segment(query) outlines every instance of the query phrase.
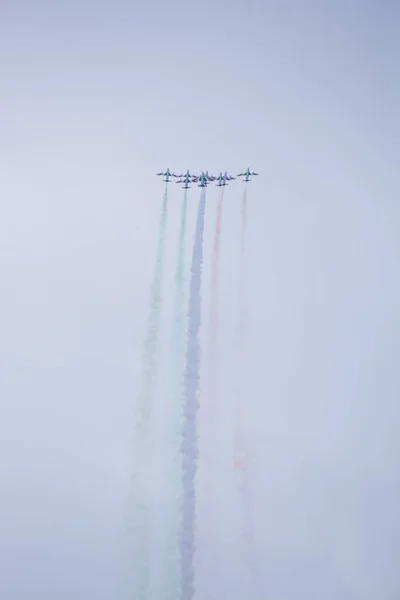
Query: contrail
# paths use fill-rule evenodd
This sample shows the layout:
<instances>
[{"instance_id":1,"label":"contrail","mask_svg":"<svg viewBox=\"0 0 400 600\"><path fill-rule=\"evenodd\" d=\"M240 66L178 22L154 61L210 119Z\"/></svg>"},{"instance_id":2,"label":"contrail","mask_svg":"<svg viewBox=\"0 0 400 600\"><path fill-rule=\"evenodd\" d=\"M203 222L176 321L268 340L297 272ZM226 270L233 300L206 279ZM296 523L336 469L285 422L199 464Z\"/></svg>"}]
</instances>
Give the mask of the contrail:
<instances>
[{"instance_id":1,"label":"contrail","mask_svg":"<svg viewBox=\"0 0 400 600\"><path fill-rule=\"evenodd\" d=\"M142 373L136 407L136 417L134 429L134 445L133 449L134 473L132 480L131 530L131 563L130 567L133 579L132 586L132 599L137 600L147 600L150 580L150 549L149 542L153 476L152 469L153 459L152 426L155 390L157 375L157 353L162 297L161 293L163 272L163 266L168 200L167 189L166 185L159 228L157 251L150 297L150 312L148 317L146 334L142 359Z\"/></svg>"},{"instance_id":2,"label":"contrail","mask_svg":"<svg viewBox=\"0 0 400 600\"><path fill-rule=\"evenodd\" d=\"M197 414L199 403L200 355L199 335L201 320L201 275L203 255L203 237L206 194L203 188L199 203L191 270L191 275L188 314L189 318L185 381L185 394L184 417L182 432L183 475L183 490L181 544L181 600L193 600L195 592L194 569L195 539L196 529L196 508L195 485L197 469L198 450L197 429Z\"/></svg>"},{"instance_id":3,"label":"contrail","mask_svg":"<svg viewBox=\"0 0 400 600\"><path fill-rule=\"evenodd\" d=\"M179 534L181 512L180 508L182 483L181 438L183 416L184 392L184 382L183 377L185 362L185 328L186 320L184 298L185 300L185 279L184 275L185 261L185 248L187 205L187 192L185 188L181 209L176 268L174 282L174 315L172 345L172 359L171 378L172 388L166 399L166 410L162 410L162 416L164 423L165 443L161 444L161 449L163 456L160 462L162 470L165 473L159 523L158 546L155 550L158 573L156 585L157 590L153 597L162 600L178 600L180 591L180 577Z\"/></svg>"},{"instance_id":4,"label":"contrail","mask_svg":"<svg viewBox=\"0 0 400 600\"><path fill-rule=\"evenodd\" d=\"M220 243L222 220L223 203L224 193L224 188L222 188L219 201L217 207L216 226L214 238L212 261L212 277L211 292L209 342L209 366L210 390L212 397L216 394L218 387L219 372L218 355L219 327L219 271Z\"/></svg>"}]
</instances>

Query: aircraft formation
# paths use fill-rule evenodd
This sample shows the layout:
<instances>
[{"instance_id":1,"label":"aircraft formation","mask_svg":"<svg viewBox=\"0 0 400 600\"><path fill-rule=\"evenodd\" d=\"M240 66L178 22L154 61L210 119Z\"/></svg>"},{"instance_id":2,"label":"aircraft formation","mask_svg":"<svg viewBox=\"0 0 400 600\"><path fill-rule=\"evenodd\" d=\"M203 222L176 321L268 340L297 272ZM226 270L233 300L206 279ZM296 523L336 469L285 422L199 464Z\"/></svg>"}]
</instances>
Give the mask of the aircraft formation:
<instances>
[{"instance_id":1,"label":"aircraft formation","mask_svg":"<svg viewBox=\"0 0 400 600\"><path fill-rule=\"evenodd\" d=\"M188 169L185 173L178 174L173 173L168 169L164 172L157 173L158 176L162 176L164 177L163 181L167 183L173 182L171 178L178 178L177 184L183 184L182 189L190 189L190 183L197 183L199 187L205 188L209 183L214 182L217 187L227 186L229 181L234 180L238 177L245 177L242 181L247 183L251 181L250 176L258 176L259 174L247 168L247 170L238 174L235 178L235 176L228 175L227 170L223 175L222 170L218 176L209 175L208 171L204 172L204 171L199 175L192 174Z\"/></svg>"}]
</instances>

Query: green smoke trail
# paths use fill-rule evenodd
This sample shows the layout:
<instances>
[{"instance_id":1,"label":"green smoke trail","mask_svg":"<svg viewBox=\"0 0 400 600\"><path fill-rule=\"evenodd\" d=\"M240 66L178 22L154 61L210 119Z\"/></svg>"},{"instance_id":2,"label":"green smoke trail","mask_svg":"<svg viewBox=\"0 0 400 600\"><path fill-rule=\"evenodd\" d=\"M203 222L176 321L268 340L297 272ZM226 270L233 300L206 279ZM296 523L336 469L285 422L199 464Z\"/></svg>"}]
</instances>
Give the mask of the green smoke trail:
<instances>
[{"instance_id":1,"label":"green smoke trail","mask_svg":"<svg viewBox=\"0 0 400 600\"><path fill-rule=\"evenodd\" d=\"M168 571L170 575L170 580L166 588L169 592L164 596L168 600L177 600L180 590L179 543L179 531L182 470L182 464L180 448L183 413L184 389L183 373L185 362L185 351L186 347L185 332L186 317L185 312L185 279L184 275L185 259L185 245L187 202L187 191L185 188L181 211L178 251L175 278L175 321L173 341L174 370L173 368L174 384L172 413L173 415L173 446L174 452L172 477L174 490L171 520L173 527L169 540L169 547L167 551L168 561Z\"/></svg>"},{"instance_id":2,"label":"green smoke trail","mask_svg":"<svg viewBox=\"0 0 400 600\"><path fill-rule=\"evenodd\" d=\"M162 299L161 291L162 287L164 251L167 217L168 198L166 185L163 202L158 238L157 251L150 297L150 312L148 318L142 361L142 373L136 407L135 417L133 450L134 472L132 479L131 517L130 522L131 537L130 568L133 580L131 587L132 591L131 600L148 600L149 596L150 562L149 549L150 522L153 497L152 488L153 444L152 433L152 422L154 410L154 398L157 379L157 351Z\"/></svg>"},{"instance_id":3,"label":"green smoke trail","mask_svg":"<svg viewBox=\"0 0 400 600\"><path fill-rule=\"evenodd\" d=\"M185 314L184 297L184 273L185 257L184 253L185 245L186 223L187 203L187 190L185 189L181 210L180 226L177 261L175 277L175 323L173 344L174 350L174 356L177 362L175 366L175 381L179 382L179 398L181 397L180 394L183 389L183 382L178 380L181 380L182 366L184 363L185 348L184 331Z\"/></svg>"},{"instance_id":4,"label":"green smoke trail","mask_svg":"<svg viewBox=\"0 0 400 600\"><path fill-rule=\"evenodd\" d=\"M160 444L160 453L159 468L163 472L162 501L157 519L157 530L153 554L157 575L153 581L151 597L160 600L175 600L179 597L180 589L180 558L179 554L180 511L182 480L181 432L183 419L184 387L183 376L185 361L186 340L185 335L186 314L185 305L185 248L187 205L187 190L185 190L181 208L176 265L174 283L174 304L172 342L171 391L167 398L167 409L164 413L162 440Z\"/></svg>"}]
</instances>

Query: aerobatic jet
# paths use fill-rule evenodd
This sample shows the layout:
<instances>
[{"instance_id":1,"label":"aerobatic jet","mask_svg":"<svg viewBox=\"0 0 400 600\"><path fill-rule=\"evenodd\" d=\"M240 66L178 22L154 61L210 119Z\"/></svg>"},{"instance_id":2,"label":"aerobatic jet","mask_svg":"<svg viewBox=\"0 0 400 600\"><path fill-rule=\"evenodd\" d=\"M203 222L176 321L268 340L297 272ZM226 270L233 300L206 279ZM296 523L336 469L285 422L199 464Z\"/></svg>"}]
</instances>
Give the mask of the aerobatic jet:
<instances>
[{"instance_id":1,"label":"aerobatic jet","mask_svg":"<svg viewBox=\"0 0 400 600\"><path fill-rule=\"evenodd\" d=\"M171 182L170 176L171 177L177 177L179 176L175 174L170 172L169 168L165 171L167 172L161 172L156 174L159 176L163 176L166 178L162 180L165 181L167 183Z\"/></svg>"},{"instance_id":2,"label":"aerobatic jet","mask_svg":"<svg viewBox=\"0 0 400 600\"><path fill-rule=\"evenodd\" d=\"M258 176L259 174L260 173L252 172L251 172L249 168L246 171L239 174L238 173L238 177L242 176L246 178L241 181L247 182L251 181L250 178L250 176Z\"/></svg>"},{"instance_id":3,"label":"aerobatic jet","mask_svg":"<svg viewBox=\"0 0 400 600\"><path fill-rule=\"evenodd\" d=\"M198 187L207 187L209 180L205 173L203 172L198 176L194 176L192 181L198 183Z\"/></svg>"},{"instance_id":4,"label":"aerobatic jet","mask_svg":"<svg viewBox=\"0 0 400 600\"><path fill-rule=\"evenodd\" d=\"M184 175L183 173L180 174L176 176L180 178L188 177L192 179L196 176L194 174L190 174L189 168Z\"/></svg>"},{"instance_id":5,"label":"aerobatic jet","mask_svg":"<svg viewBox=\"0 0 400 600\"><path fill-rule=\"evenodd\" d=\"M205 174L205 175L209 182L210 181L214 181L216 178L215 176L211 175L210 176L207 170Z\"/></svg>"},{"instance_id":6,"label":"aerobatic jet","mask_svg":"<svg viewBox=\"0 0 400 600\"><path fill-rule=\"evenodd\" d=\"M228 185L227 181L233 180L236 178L228 175L226 170L224 176L221 171L219 175L216 179L218 183L215 184L217 185L215 186L220 187Z\"/></svg>"},{"instance_id":7,"label":"aerobatic jet","mask_svg":"<svg viewBox=\"0 0 400 600\"><path fill-rule=\"evenodd\" d=\"M184 183L184 186L182 186L182 189L187 189L190 187L189 184L190 183L194 180L193 179L194 176L190 174L189 170L187 170L186 174L182 175L179 175L180 179L175 183Z\"/></svg>"}]
</instances>

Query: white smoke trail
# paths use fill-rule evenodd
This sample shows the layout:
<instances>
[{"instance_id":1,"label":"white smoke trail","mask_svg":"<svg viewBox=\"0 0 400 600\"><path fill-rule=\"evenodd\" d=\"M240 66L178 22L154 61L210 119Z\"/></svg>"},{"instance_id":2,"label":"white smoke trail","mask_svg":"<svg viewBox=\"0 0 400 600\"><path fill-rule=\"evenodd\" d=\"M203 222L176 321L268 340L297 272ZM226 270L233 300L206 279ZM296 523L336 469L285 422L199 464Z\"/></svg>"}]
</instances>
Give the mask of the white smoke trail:
<instances>
[{"instance_id":1,"label":"white smoke trail","mask_svg":"<svg viewBox=\"0 0 400 600\"><path fill-rule=\"evenodd\" d=\"M201 322L201 286L203 251L203 239L206 193L202 190L199 204L192 261L188 315L188 335L185 382L185 394L184 417L182 432L183 478L182 524L180 549L181 553L181 600L193 600L195 593L194 561L196 537L196 501L195 486L197 470L198 451L197 428L197 414L199 403L200 356L199 333Z\"/></svg>"},{"instance_id":2,"label":"white smoke trail","mask_svg":"<svg viewBox=\"0 0 400 600\"><path fill-rule=\"evenodd\" d=\"M201 462L198 475L199 503L199 515L201 534L197 540L198 556L197 564L199 572L199 583L197 587L200 597L209 598L222 594L223 568L223 560L221 560L221 548L223 544L223 538L221 512L221 501L223 490L221 472L226 472L226 466L222 458L221 445L221 419L223 411L220 401L220 356L219 347L220 297L219 293L220 281L220 257L223 214L224 188L222 186L216 208L216 213L211 260L211 277L207 345L207 385L203 395L199 424L201 440ZM210 550L213 554L210 561Z\"/></svg>"}]
</instances>

